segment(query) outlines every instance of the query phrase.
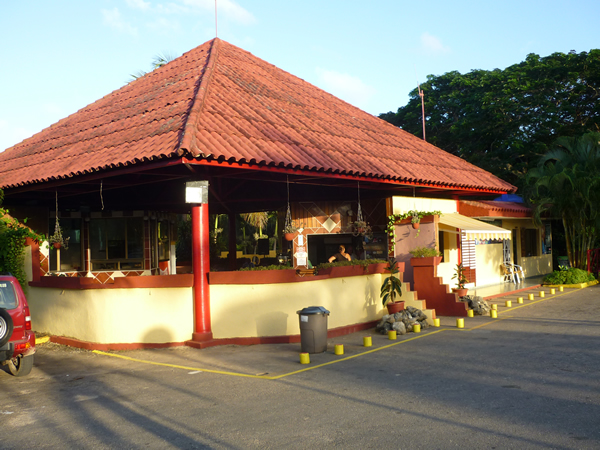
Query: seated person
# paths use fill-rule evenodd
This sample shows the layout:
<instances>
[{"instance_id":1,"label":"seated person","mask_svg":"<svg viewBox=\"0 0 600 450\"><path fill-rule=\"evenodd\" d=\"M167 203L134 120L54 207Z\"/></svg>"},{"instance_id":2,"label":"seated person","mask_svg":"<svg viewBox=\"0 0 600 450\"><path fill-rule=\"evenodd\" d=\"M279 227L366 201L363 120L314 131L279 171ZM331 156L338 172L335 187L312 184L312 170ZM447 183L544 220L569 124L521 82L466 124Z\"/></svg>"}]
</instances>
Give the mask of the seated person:
<instances>
[{"instance_id":1,"label":"seated person","mask_svg":"<svg viewBox=\"0 0 600 450\"><path fill-rule=\"evenodd\" d=\"M337 253L329 258L328 261L329 263L336 262L350 261L352 259L351 258L349 254L345 252L345 246L341 245L340 245Z\"/></svg>"}]
</instances>

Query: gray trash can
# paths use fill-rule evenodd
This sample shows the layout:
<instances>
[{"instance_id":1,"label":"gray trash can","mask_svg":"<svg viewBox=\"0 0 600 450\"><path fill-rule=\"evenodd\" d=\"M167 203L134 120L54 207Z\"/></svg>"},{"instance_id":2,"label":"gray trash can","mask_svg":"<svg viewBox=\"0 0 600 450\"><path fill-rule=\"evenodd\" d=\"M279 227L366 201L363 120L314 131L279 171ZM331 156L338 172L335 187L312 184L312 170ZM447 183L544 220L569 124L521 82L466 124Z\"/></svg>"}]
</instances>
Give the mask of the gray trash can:
<instances>
[{"instance_id":1,"label":"gray trash can","mask_svg":"<svg viewBox=\"0 0 600 450\"><path fill-rule=\"evenodd\" d=\"M319 306L311 306L298 311L301 337L301 351L304 353L321 353L327 351L327 319L330 312L323 307Z\"/></svg>"}]
</instances>

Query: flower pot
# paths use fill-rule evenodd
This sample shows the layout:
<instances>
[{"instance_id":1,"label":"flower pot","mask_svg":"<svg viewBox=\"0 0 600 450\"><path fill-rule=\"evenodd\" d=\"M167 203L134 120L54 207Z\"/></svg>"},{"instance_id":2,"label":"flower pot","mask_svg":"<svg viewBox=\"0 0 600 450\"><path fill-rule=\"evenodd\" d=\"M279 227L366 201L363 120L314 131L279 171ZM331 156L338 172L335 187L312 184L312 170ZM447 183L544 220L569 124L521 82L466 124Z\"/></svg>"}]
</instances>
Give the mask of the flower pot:
<instances>
[{"instance_id":1,"label":"flower pot","mask_svg":"<svg viewBox=\"0 0 600 450\"><path fill-rule=\"evenodd\" d=\"M452 291L457 294L458 294L459 297L463 297L467 295L468 291L468 289L466 288L460 288L462 289L456 288L452 288Z\"/></svg>"},{"instance_id":2,"label":"flower pot","mask_svg":"<svg viewBox=\"0 0 600 450\"><path fill-rule=\"evenodd\" d=\"M405 302L403 301L399 301L397 302L388 302L386 305L389 315L394 314L401 311L405 309Z\"/></svg>"},{"instance_id":3,"label":"flower pot","mask_svg":"<svg viewBox=\"0 0 600 450\"><path fill-rule=\"evenodd\" d=\"M418 222L414 222L413 221L412 226L415 229L419 229L420 225L420 223Z\"/></svg>"},{"instance_id":4,"label":"flower pot","mask_svg":"<svg viewBox=\"0 0 600 450\"><path fill-rule=\"evenodd\" d=\"M53 247L56 249L60 249L61 247L61 243L56 243L58 242L54 243L53 242Z\"/></svg>"},{"instance_id":5,"label":"flower pot","mask_svg":"<svg viewBox=\"0 0 600 450\"><path fill-rule=\"evenodd\" d=\"M428 266L436 266L440 264L442 259L441 255L440 257L431 257L411 258L410 260L411 266L415 267Z\"/></svg>"},{"instance_id":6,"label":"flower pot","mask_svg":"<svg viewBox=\"0 0 600 450\"><path fill-rule=\"evenodd\" d=\"M284 238L288 241L293 241L295 236L295 233L284 233Z\"/></svg>"}]
</instances>

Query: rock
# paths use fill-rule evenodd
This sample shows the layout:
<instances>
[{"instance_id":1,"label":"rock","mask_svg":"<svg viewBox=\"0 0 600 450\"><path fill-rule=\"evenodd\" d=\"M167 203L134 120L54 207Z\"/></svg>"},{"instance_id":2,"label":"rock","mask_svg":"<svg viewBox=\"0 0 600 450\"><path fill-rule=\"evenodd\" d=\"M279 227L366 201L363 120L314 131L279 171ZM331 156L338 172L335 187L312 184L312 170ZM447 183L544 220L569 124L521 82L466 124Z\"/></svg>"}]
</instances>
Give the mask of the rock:
<instances>
[{"instance_id":1,"label":"rock","mask_svg":"<svg viewBox=\"0 0 600 450\"><path fill-rule=\"evenodd\" d=\"M407 333L406 328L403 322L399 321L401 322L396 322L392 325L392 329L396 331L397 333L398 334L403 335Z\"/></svg>"},{"instance_id":2,"label":"rock","mask_svg":"<svg viewBox=\"0 0 600 450\"><path fill-rule=\"evenodd\" d=\"M390 315L388 319L387 320L388 323L392 324L396 322L396 321L393 315Z\"/></svg>"}]
</instances>

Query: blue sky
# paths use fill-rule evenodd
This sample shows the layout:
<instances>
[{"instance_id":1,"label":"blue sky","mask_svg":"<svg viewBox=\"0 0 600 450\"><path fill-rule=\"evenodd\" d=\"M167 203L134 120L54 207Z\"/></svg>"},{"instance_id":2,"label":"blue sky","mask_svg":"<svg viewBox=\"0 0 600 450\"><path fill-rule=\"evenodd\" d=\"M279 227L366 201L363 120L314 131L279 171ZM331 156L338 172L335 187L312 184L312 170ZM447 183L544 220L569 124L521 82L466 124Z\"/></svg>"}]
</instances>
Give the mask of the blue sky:
<instances>
[{"instance_id":1,"label":"blue sky","mask_svg":"<svg viewBox=\"0 0 600 450\"><path fill-rule=\"evenodd\" d=\"M464 73L474 69L501 69L522 61L530 52L545 56L555 52L584 51L600 47L600 28L597 24L600 8L598 0L543 1L521 0L486 1L448 0L415 1L393 0L218 0L218 36L374 115L396 109L408 102L408 93L430 74L439 75L454 70ZM2 0L0 4L0 42L3 55L0 65L0 152L126 84L133 72L149 69L155 54L168 53L177 56L215 37L214 0L59 0L16 1Z\"/></svg>"}]
</instances>

